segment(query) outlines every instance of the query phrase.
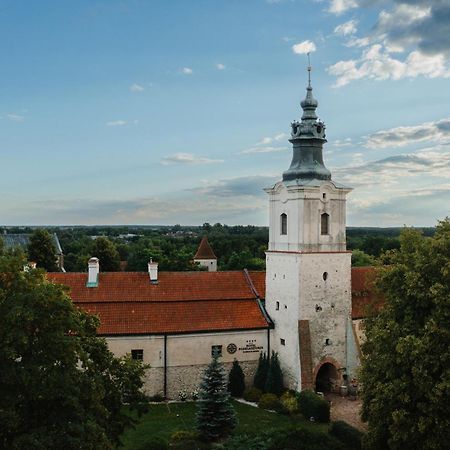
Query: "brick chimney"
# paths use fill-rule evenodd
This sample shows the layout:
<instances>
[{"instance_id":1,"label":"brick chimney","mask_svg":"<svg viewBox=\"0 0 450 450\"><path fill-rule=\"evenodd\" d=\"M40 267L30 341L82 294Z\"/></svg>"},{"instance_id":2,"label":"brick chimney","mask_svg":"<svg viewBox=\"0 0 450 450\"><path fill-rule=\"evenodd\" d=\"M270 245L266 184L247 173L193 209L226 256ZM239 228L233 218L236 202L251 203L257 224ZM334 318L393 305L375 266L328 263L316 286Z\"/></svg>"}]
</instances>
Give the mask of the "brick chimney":
<instances>
[{"instance_id":1,"label":"brick chimney","mask_svg":"<svg viewBox=\"0 0 450 450\"><path fill-rule=\"evenodd\" d=\"M88 276L87 287L97 287L98 285L99 269L99 259L96 257L91 257L88 262Z\"/></svg>"},{"instance_id":2,"label":"brick chimney","mask_svg":"<svg viewBox=\"0 0 450 450\"><path fill-rule=\"evenodd\" d=\"M157 284L158 282L158 263L152 261L152 258L151 258L148 264L148 269L150 280L152 284Z\"/></svg>"}]
</instances>

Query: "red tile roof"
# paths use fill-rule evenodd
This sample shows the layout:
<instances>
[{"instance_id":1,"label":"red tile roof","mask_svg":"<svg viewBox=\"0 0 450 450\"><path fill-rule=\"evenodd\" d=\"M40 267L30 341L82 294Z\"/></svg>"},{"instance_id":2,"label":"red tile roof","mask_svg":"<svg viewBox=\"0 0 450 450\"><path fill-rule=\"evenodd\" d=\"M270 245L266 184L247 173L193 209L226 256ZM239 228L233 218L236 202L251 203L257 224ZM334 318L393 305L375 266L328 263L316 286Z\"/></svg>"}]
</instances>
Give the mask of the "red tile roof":
<instances>
[{"instance_id":1,"label":"red tile roof","mask_svg":"<svg viewBox=\"0 0 450 450\"><path fill-rule=\"evenodd\" d=\"M366 317L371 309L377 310L383 305L383 300L375 291L373 283L376 275L376 267L352 267L352 319L360 319Z\"/></svg>"},{"instance_id":2,"label":"red tile roof","mask_svg":"<svg viewBox=\"0 0 450 450\"><path fill-rule=\"evenodd\" d=\"M49 278L56 282L70 287L72 299L76 302L129 301L178 301L251 299L255 297L242 271L230 271L226 272L159 272L158 279L158 284L151 284L149 276L146 272L118 272L100 273L98 287L90 288L86 287L87 273L49 273Z\"/></svg>"},{"instance_id":3,"label":"red tile roof","mask_svg":"<svg viewBox=\"0 0 450 450\"><path fill-rule=\"evenodd\" d=\"M118 334L148 334L183 333L213 331L228 331L233 330L267 328L268 324L255 300L215 300L211 301L183 302L117 302L87 303L79 304L85 311L100 316L101 324L98 332L105 335Z\"/></svg>"},{"instance_id":4,"label":"red tile roof","mask_svg":"<svg viewBox=\"0 0 450 450\"><path fill-rule=\"evenodd\" d=\"M248 271L249 276L258 295L260 299L265 299L265 289L266 285L265 284L266 272L264 271Z\"/></svg>"},{"instance_id":5,"label":"red tile roof","mask_svg":"<svg viewBox=\"0 0 450 450\"><path fill-rule=\"evenodd\" d=\"M217 258L212 249L207 238L208 237L203 237L201 241L197 251L194 257L194 260L199 259L217 259Z\"/></svg>"}]
</instances>

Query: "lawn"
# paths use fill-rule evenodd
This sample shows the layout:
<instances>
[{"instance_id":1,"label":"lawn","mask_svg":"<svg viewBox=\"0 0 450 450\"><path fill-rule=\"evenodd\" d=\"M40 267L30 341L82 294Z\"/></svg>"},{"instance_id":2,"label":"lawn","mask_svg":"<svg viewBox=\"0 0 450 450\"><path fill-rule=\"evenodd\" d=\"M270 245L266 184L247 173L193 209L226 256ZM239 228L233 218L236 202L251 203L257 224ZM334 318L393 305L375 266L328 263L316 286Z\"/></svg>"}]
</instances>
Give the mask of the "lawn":
<instances>
[{"instance_id":1,"label":"lawn","mask_svg":"<svg viewBox=\"0 0 450 450\"><path fill-rule=\"evenodd\" d=\"M150 405L150 410L147 414L143 415L135 429L131 429L124 433L123 437L124 449L129 450L134 450L154 436L159 436L168 440L173 432L177 430L193 430L195 426L196 403L192 402L168 403L154 404ZM244 434L253 435L274 428L284 427L294 423L302 427L313 428L317 430L326 431L328 426L309 422L300 417L291 417L267 411L234 401L233 404L237 413L239 424L235 430L234 434Z\"/></svg>"}]
</instances>

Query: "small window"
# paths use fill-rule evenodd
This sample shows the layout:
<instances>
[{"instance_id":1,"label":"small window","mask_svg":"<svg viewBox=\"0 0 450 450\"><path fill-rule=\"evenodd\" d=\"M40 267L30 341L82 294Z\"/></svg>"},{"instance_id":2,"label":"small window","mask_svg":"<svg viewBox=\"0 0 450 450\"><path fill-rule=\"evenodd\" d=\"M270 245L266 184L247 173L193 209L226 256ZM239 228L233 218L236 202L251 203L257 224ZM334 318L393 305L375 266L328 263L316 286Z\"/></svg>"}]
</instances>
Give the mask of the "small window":
<instances>
[{"instance_id":1,"label":"small window","mask_svg":"<svg viewBox=\"0 0 450 450\"><path fill-rule=\"evenodd\" d=\"M326 272L324 272L323 275L323 280L326 281L328 277L328 273Z\"/></svg>"},{"instance_id":2,"label":"small window","mask_svg":"<svg viewBox=\"0 0 450 450\"><path fill-rule=\"evenodd\" d=\"M287 309L288 308L287 305L284 305L284 308Z\"/></svg>"},{"instance_id":3,"label":"small window","mask_svg":"<svg viewBox=\"0 0 450 450\"><path fill-rule=\"evenodd\" d=\"M280 308L280 304L277 300L276 305L276 310L278 311Z\"/></svg>"},{"instance_id":4,"label":"small window","mask_svg":"<svg viewBox=\"0 0 450 450\"><path fill-rule=\"evenodd\" d=\"M284 346L285 346L285 339L280 338L282 339L280 339L280 344Z\"/></svg>"},{"instance_id":5,"label":"small window","mask_svg":"<svg viewBox=\"0 0 450 450\"><path fill-rule=\"evenodd\" d=\"M321 235L325 235L329 234L329 216L327 213L323 213L321 216Z\"/></svg>"},{"instance_id":6,"label":"small window","mask_svg":"<svg viewBox=\"0 0 450 450\"><path fill-rule=\"evenodd\" d=\"M331 340L328 338L326 338L325 341L325 345L327 346L331 345Z\"/></svg>"},{"instance_id":7,"label":"small window","mask_svg":"<svg viewBox=\"0 0 450 450\"><path fill-rule=\"evenodd\" d=\"M322 196L325 201L326 198L326 193L323 193Z\"/></svg>"},{"instance_id":8,"label":"small window","mask_svg":"<svg viewBox=\"0 0 450 450\"><path fill-rule=\"evenodd\" d=\"M132 349L131 352L131 356L133 360L143 360L143 349Z\"/></svg>"},{"instance_id":9,"label":"small window","mask_svg":"<svg viewBox=\"0 0 450 450\"><path fill-rule=\"evenodd\" d=\"M284 212L280 217L280 234L283 235L287 235L287 216Z\"/></svg>"},{"instance_id":10,"label":"small window","mask_svg":"<svg viewBox=\"0 0 450 450\"><path fill-rule=\"evenodd\" d=\"M211 348L211 355L213 358L216 357L221 357L222 355L222 345L213 345Z\"/></svg>"}]
</instances>

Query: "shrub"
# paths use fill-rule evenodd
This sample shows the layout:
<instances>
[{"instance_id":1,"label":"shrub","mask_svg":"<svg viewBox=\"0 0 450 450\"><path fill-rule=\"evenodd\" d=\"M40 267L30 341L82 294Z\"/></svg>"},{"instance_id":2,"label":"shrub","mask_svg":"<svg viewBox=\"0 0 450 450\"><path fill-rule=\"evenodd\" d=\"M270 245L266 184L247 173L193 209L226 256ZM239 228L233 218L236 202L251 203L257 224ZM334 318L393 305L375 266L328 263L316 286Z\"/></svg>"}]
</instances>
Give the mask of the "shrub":
<instances>
[{"instance_id":1,"label":"shrub","mask_svg":"<svg viewBox=\"0 0 450 450\"><path fill-rule=\"evenodd\" d=\"M163 438L156 436L157 437L153 437L148 441L142 444L138 447L138 450L167 450L168 448L168 444Z\"/></svg>"},{"instance_id":2,"label":"shrub","mask_svg":"<svg viewBox=\"0 0 450 450\"><path fill-rule=\"evenodd\" d=\"M162 402L166 399L160 394L156 394L154 395L149 397L149 402Z\"/></svg>"},{"instance_id":3,"label":"shrub","mask_svg":"<svg viewBox=\"0 0 450 450\"><path fill-rule=\"evenodd\" d=\"M181 401L185 401L187 399L188 395L186 391L186 390L182 389L184 390L180 390L178 393L179 398Z\"/></svg>"},{"instance_id":4,"label":"shrub","mask_svg":"<svg viewBox=\"0 0 450 450\"><path fill-rule=\"evenodd\" d=\"M246 401L258 403L262 395L262 391L255 387L251 387L253 388L246 389L244 392L243 397Z\"/></svg>"},{"instance_id":5,"label":"shrub","mask_svg":"<svg viewBox=\"0 0 450 450\"><path fill-rule=\"evenodd\" d=\"M268 434L267 446L262 448L269 450L302 450L306 449L311 450L344 450L345 448L343 444L337 439L325 432L301 428L300 429L287 428L289 429L278 429Z\"/></svg>"},{"instance_id":6,"label":"shrub","mask_svg":"<svg viewBox=\"0 0 450 450\"><path fill-rule=\"evenodd\" d=\"M199 438L199 434L195 431L189 430L177 430L171 434L170 440L172 444L173 443L189 440L196 440Z\"/></svg>"},{"instance_id":7,"label":"shrub","mask_svg":"<svg viewBox=\"0 0 450 450\"><path fill-rule=\"evenodd\" d=\"M280 401L283 407L289 415L292 415L298 413L299 409L298 408L298 402L295 393L287 391L281 396Z\"/></svg>"},{"instance_id":8,"label":"shrub","mask_svg":"<svg viewBox=\"0 0 450 450\"><path fill-rule=\"evenodd\" d=\"M263 409L272 410L279 410L280 408L280 402L278 398L275 394L269 393L262 395L258 403L258 407Z\"/></svg>"},{"instance_id":9,"label":"shrub","mask_svg":"<svg viewBox=\"0 0 450 450\"><path fill-rule=\"evenodd\" d=\"M303 416L308 419L312 417L317 421L325 423L329 422L330 418L330 407L328 402L324 399L315 393L309 390L305 390L297 394L299 409Z\"/></svg>"},{"instance_id":10,"label":"shrub","mask_svg":"<svg viewBox=\"0 0 450 450\"><path fill-rule=\"evenodd\" d=\"M266 355L266 353L260 353L258 364L254 379L254 387L260 390L260 391L264 391L267 378L267 375L269 367L269 359Z\"/></svg>"},{"instance_id":11,"label":"shrub","mask_svg":"<svg viewBox=\"0 0 450 450\"><path fill-rule=\"evenodd\" d=\"M361 442L363 435L363 433L354 427L343 421L337 421L333 422L330 428L330 434L337 438L343 443L353 450L359 450L363 447Z\"/></svg>"},{"instance_id":12,"label":"shrub","mask_svg":"<svg viewBox=\"0 0 450 450\"><path fill-rule=\"evenodd\" d=\"M238 361L235 359L232 366L229 376L228 389L230 393L233 397L241 397L245 389L245 376L240 366Z\"/></svg>"},{"instance_id":13,"label":"shrub","mask_svg":"<svg viewBox=\"0 0 450 450\"><path fill-rule=\"evenodd\" d=\"M264 390L265 392L272 393L279 396L284 392L283 376L278 357L277 353L273 352L271 357Z\"/></svg>"}]
</instances>

